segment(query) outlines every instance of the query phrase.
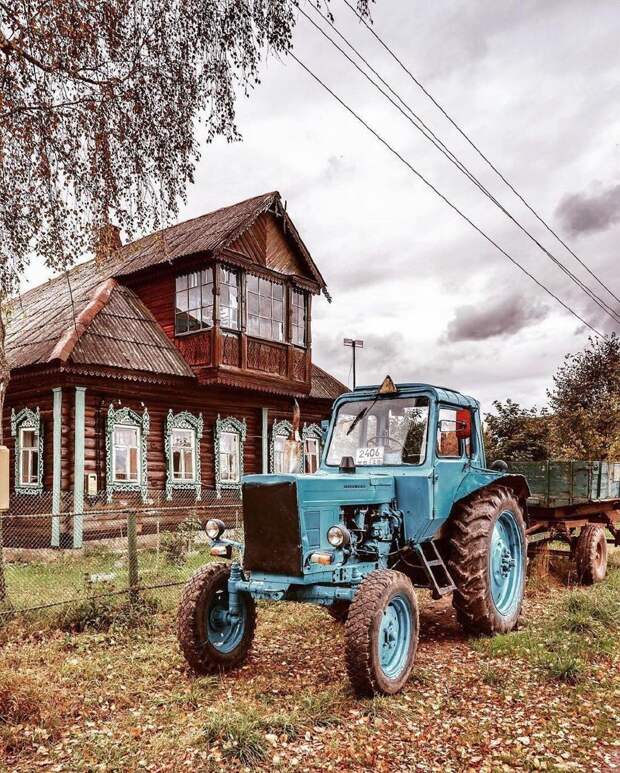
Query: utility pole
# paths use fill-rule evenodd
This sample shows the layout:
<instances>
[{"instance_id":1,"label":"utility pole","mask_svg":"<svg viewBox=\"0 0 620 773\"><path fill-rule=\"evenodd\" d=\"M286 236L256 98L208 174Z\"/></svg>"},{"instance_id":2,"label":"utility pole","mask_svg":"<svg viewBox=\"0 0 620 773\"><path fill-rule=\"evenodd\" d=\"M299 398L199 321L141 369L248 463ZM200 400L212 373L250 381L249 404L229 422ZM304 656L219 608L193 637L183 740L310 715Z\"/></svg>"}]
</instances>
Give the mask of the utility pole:
<instances>
[{"instance_id":1,"label":"utility pole","mask_svg":"<svg viewBox=\"0 0 620 773\"><path fill-rule=\"evenodd\" d=\"M344 346L352 348L352 361L353 383L353 389L357 388L356 387L356 348L363 348L364 341L359 339L354 339L344 338Z\"/></svg>"}]
</instances>

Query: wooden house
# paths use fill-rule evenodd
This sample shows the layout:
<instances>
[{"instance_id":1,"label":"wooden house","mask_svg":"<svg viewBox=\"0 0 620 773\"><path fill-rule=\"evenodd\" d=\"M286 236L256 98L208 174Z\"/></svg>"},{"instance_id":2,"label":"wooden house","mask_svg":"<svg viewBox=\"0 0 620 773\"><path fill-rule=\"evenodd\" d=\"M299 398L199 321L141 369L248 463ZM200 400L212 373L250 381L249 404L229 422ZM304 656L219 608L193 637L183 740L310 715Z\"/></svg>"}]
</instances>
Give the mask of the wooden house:
<instances>
[{"instance_id":1,"label":"wooden house","mask_svg":"<svg viewBox=\"0 0 620 773\"><path fill-rule=\"evenodd\" d=\"M12 454L11 509L5 530L6 545L80 547L84 538L104 533L120 511L183 513L187 506L219 508L238 497L242 474L282 470L283 444L290 434L294 400L301 406L302 472L317 468L322 436L320 422L328 416L332 401L347 388L312 362L311 299L327 287L276 191L185 221L124 246L111 226L104 235L116 247L23 294L10 307L6 348L13 373L5 402L4 436Z\"/></svg>"}]
</instances>

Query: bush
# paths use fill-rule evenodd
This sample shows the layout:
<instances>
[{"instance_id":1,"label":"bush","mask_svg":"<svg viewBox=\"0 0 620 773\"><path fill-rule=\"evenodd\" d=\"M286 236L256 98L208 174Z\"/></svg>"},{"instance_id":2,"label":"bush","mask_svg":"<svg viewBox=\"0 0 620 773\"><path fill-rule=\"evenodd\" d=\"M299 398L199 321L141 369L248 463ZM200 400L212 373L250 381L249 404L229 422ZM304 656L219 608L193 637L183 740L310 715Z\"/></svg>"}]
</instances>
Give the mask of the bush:
<instances>
[{"instance_id":1,"label":"bush","mask_svg":"<svg viewBox=\"0 0 620 773\"><path fill-rule=\"evenodd\" d=\"M64 607L59 616L58 625L60 629L68 632L77 633L87 631L104 631L113 628L134 628L152 625L152 617L159 607L157 600L142 596L138 596L133 599L126 599L122 596L119 604L119 597L110 597L87 599Z\"/></svg>"},{"instance_id":2,"label":"bush","mask_svg":"<svg viewBox=\"0 0 620 773\"><path fill-rule=\"evenodd\" d=\"M168 532L163 535L160 543L162 553L167 563L174 566L182 566L186 562L188 557L195 549L196 538L198 533L202 532L202 524L197 518L187 518L179 527L176 531Z\"/></svg>"}]
</instances>

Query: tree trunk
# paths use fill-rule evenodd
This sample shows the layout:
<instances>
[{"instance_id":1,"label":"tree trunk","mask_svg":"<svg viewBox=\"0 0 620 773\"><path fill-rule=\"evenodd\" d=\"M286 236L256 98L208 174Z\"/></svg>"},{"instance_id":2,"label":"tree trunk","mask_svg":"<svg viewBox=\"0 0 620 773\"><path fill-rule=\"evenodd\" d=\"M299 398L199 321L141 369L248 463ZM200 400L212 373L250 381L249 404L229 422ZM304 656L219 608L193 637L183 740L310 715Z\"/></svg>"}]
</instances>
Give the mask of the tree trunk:
<instances>
[{"instance_id":1,"label":"tree trunk","mask_svg":"<svg viewBox=\"0 0 620 773\"><path fill-rule=\"evenodd\" d=\"M0 445L3 445L4 439L4 409L5 397L10 378L10 371L5 350L5 336L6 334L4 312L1 302L3 300L0 295ZM5 513L0 510L0 608L8 603L3 550L3 518Z\"/></svg>"}]
</instances>

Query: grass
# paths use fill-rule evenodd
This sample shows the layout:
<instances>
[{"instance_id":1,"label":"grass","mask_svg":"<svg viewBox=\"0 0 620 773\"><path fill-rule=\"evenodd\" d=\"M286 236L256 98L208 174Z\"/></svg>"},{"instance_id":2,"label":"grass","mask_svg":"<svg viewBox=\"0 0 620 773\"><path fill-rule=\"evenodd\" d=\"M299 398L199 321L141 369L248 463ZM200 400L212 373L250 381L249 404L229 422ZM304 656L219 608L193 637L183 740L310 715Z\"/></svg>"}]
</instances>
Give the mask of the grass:
<instances>
[{"instance_id":1,"label":"grass","mask_svg":"<svg viewBox=\"0 0 620 773\"><path fill-rule=\"evenodd\" d=\"M620 731L620 568L614 569L606 583L586 589L569 589L558 584L528 597L526 624L521 630L491 639L469 639L460 633L447 603L435 605L420 593L422 634L414 673L404 692L396 696L361 700L352 695L345 672L343 626L333 622L322 608L305 605L260 603L255 645L246 664L230 674L198 677L187 670L175 640L173 603L130 608L125 595L101 606L78 605L65 611L65 620L32 617L26 625L19 616L9 621L0 636L0 768L19 773L39 768L66 771L133 770L365 770L566 769L585 770L613 768ZM118 558L96 555L87 561L109 562ZM166 562L161 571L178 571Z\"/></svg>"},{"instance_id":2,"label":"grass","mask_svg":"<svg viewBox=\"0 0 620 773\"><path fill-rule=\"evenodd\" d=\"M509 657L527 661L546 673L549 678L572 684L576 683L592 674L601 664L610 661L617 652L617 644L620 637L620 571L614 568L610 570L608 581L588 589L578 588L566 591L559 600L523 630L478 641L475 646L478 650L493 657Z\"/></svg>"},{"instance_id":3,"label":"grass","mask_svg":"<svg viewBox=\"0 0 620 773\"><path fill-rule=\"evenodd\" d=\"M84 620L122 615L126 597L122 593L129 585L127 561L122 549L116 550L99 547L86 553L68 551L58 554L49 562L7 563L6 572L8 598L13 611L54 605L25 617L33 619L38 623L45 622L51 627L65 627L70 624L73 615ZM146 593L150 602L163 609L174 610L182 586L199 567L212 560L205 545L200 545L181 563L171 559L166 549L166 543L162 543L162 550L148 549L139 552L139 578L141 586L146 587L178 583L177 587L157 588ZM108 599L99 599L91 603L89 597L104 596L110 594ZM0 611L0 625L10 616Z\"/></svg>"}]
</instances>

